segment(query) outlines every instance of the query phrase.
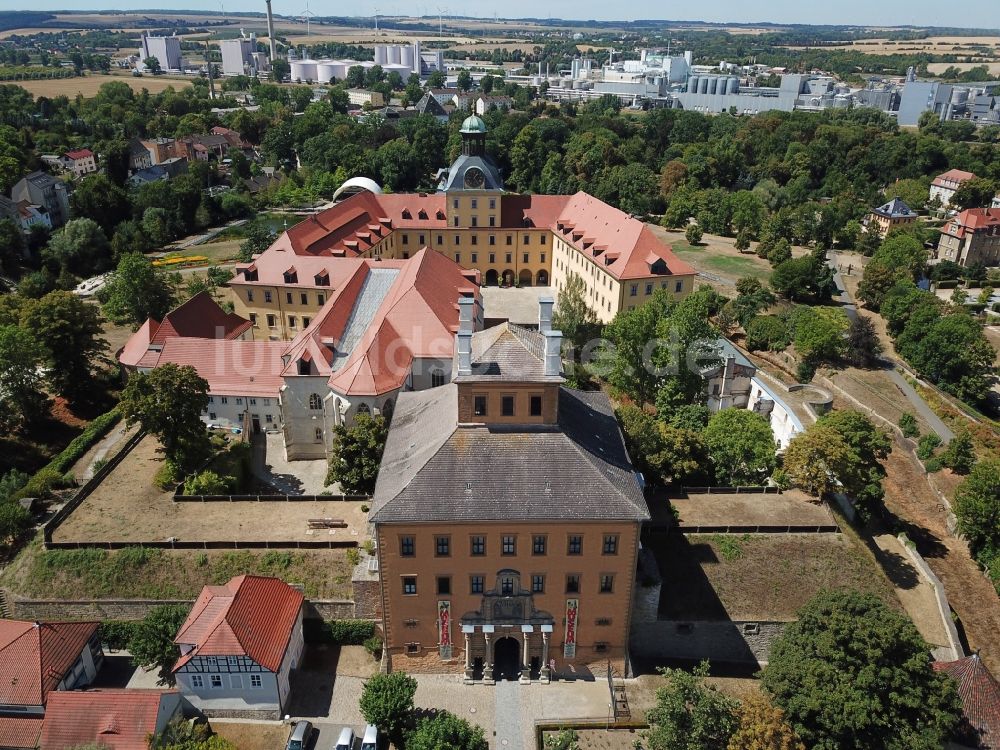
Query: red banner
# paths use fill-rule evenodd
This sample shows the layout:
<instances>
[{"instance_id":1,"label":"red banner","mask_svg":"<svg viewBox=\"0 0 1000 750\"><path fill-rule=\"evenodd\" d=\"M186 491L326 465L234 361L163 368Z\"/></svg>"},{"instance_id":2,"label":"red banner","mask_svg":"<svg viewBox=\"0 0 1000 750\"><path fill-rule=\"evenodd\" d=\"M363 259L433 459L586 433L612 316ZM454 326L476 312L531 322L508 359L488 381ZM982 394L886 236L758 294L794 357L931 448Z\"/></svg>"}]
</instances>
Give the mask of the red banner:
<instances>
[{"instance_id":1,"label":"red banner","mask_svg":"<svg viewBox=\"0 0 1000 750\"><path fill-rule=\"evenodd\" d=\"M565 645L575 645L577 641L577 625L578 603L578 599L568 599L566 610L566 624Z\"/></svg>"},{"instance_id":2,"label":"red banner","mask_svg":"<svg viewBox=\"0 0 1000 750\"><path fill-rule=\"evenodd\" d=\"M439 646L452 646L450 631L450 601L438 601Z\"/></svg>"}]
</instances>

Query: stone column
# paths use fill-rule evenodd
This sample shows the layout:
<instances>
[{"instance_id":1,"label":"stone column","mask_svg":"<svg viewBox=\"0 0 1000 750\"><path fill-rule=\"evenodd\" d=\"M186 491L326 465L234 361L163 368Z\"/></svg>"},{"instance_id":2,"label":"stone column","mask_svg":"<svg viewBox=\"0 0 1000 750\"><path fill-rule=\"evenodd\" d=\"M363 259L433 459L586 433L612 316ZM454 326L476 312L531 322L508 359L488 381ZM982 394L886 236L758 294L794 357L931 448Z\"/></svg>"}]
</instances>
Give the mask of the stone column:
<instances>
[{"instance_id":1,"label":"stone column","mask_svg":"<svg viewBox=\"0 0 1000 750\"><path fill-rule=\"evenodd\" d=\"M483 683L490 685L496 684L493 678L493 666L492 659L491 638L492 632L488 632L484 630L484 638L486 647L484 661L484 676Z\"/></svg>"},{"instance_id":2,"label":"stone column","mask_svg":"<svg viewBox=\"0 0 1000 750\"><path fill-rule=\"evenodd\" d=\"M550 681L549 654L549 633L544 631L541 633L542 639L542 659L540 673L540 682L547 685Z\"/></svg>"},{"instance_id":3,"label":"stone column","mask_svg":"<svg viewBox=\"0 0 1000 750\"><path fill-rule=\"evenodd\" d=\"M528 637L529 633L522 631L522 640L523 644L522 649L522 667L519 682L523 684L527 684L530 683L530 670L529 647L529 641Z\"/></svg>"},{"instance_id":4,"label":"stone column","mask_svg":"<svg viewBox=\"0 0 1000 750\"><path fill-rule=\"evenodd\" d=\"M473 673L471 652L470 641L471 641L469 632L464 632L464 645L465 649L464 660L464 672L465 674L464 681L467 685L473 682Z\"/></svg>"}]
</instances>

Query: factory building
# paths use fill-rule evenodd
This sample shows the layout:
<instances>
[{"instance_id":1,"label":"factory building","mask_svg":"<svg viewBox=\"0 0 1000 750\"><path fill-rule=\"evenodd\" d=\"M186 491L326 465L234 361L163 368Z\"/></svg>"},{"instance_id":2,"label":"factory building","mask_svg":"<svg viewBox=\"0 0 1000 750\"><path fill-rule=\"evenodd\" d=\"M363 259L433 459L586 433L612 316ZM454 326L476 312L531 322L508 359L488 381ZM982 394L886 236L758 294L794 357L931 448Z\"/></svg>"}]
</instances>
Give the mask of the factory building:
<instances>
[{"instance_id":1,"label":"factory building","mask_svg":"<svg viewBox=\"0 0 1000 750\"><path fill-rule=\"evenodd\" d=\"M386 69L394 69L393 66L400 66L406 68L407 72L403 74L404 80L410 72L423 76L435 71L446 71L443 52L439 50L427 52L421 50L421 45L419 41L415 41L409 44L376 44L374 50L374 63L379 65Z\"/></svg>"},{"instance_id":2,"label":"factory building","mask_svg":"<svg viewBox=\"0 0 1000 750\"><path fill-rule=\"evenodd\" d=\"M220 42L220 49L222 57L222 69L223 75L230 76L245 75L254 76L269 69L264 55L257 52L257 41L254 33L251 33L248 39L241 30L241 38L224 40Z\"/></svg>"},{"instance_id":3,"label":"factory building","mask_svg":"<svg viewBox=\"0 0 1000 750\"><path fill-rule=\"evenodd\" d=\"M151 57L157 60L161 69L165 71L180 71L183 67L183 61L181 55L180 39L175 36L163 37L149 36L142 33L141 40L140 63Z\"/></svg>"}]
</instances>

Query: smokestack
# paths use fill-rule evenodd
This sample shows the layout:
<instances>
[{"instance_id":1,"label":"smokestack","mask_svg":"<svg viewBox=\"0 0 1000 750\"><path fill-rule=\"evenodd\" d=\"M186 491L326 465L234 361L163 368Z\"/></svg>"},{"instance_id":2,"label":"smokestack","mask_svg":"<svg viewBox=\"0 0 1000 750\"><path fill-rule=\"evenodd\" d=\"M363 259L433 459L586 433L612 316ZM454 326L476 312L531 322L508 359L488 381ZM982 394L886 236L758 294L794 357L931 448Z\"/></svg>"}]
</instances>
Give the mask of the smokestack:
<instances>
[{"instance_id":1,"label":"smokestack","mask_svg":"<svg viewBox=\"0 0 1000 750\"><path fill-rule=\"evenodd\" d=\"M474 309L475 299L468 297L463 297L458 300L459 308L459 329L455 340L458 375L471 375L471 342L474 325Z\"/></svg>"},{"instance_id":2,"label":"smokestack","mask_svg":"<svg viewBox=\"0 0 1000 750\"><path fill-rule=\"evenodd\" d=\"M276 46L272 8L271 0L266 0L267 26L270 48L270 56L273 62L277 56L276 50Z\"/></svg>"},{"instance_id":3,"label":"smokestack","mask_svg":"<svg viewBox=\"0 0 1000 750\"><path fill-rule=\"evenodd\" d=\"M559 377L561 374L561 357L562 335L561 331L548 330L543 333L544 339L544 375L547 377Z\"/></svg>"},{"instance_id":4,"label":"smokestack","mask_svg":"<svg viewBox=\"0 0 1000 750\"><path fill-rule=\"evenodd\" d=\"M552 317L554 302L553 297L547 296L539 299L539 309L538 328L539 332L544 333L552 330Z\"/></svg>"}]
</instances>

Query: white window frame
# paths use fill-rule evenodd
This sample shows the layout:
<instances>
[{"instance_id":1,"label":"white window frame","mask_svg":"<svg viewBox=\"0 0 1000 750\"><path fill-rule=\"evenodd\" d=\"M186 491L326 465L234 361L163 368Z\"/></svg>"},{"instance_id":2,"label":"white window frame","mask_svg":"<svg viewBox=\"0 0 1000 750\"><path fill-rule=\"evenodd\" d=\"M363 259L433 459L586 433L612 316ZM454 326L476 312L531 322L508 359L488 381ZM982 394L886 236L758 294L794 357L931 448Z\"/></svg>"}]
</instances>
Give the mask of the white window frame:
<instances>
[{"instance_id":1,"label":"white window frame","mask_svg":"<svg viewBox=\"0 0 1000 750\"><path fill-rule=\"evenodd\" d=\"M210 687L213 689L222 689L223 685L222 674L210 674Z\"/></svg>"},{"instance_id":2,"label":"white window frame","mask_svg":"<svg viewBox=\"0 0 1000 750\"><path fill-rule=\"evenodd\" d=\"M250 685L251 689L262 689L262 675L258 674L250 674Z\"/></svg>"},{"instance_id":3,"label":"white window frame","mask_svg":"<svg viewBox=\"0 0 1000 750\"><path fill-rule=\"evenodd\" d=\"M191 675L191 688L204 689L204 680L202 675L198 674L193 674L195 675Z\"/></svg>"}]
</instances>

